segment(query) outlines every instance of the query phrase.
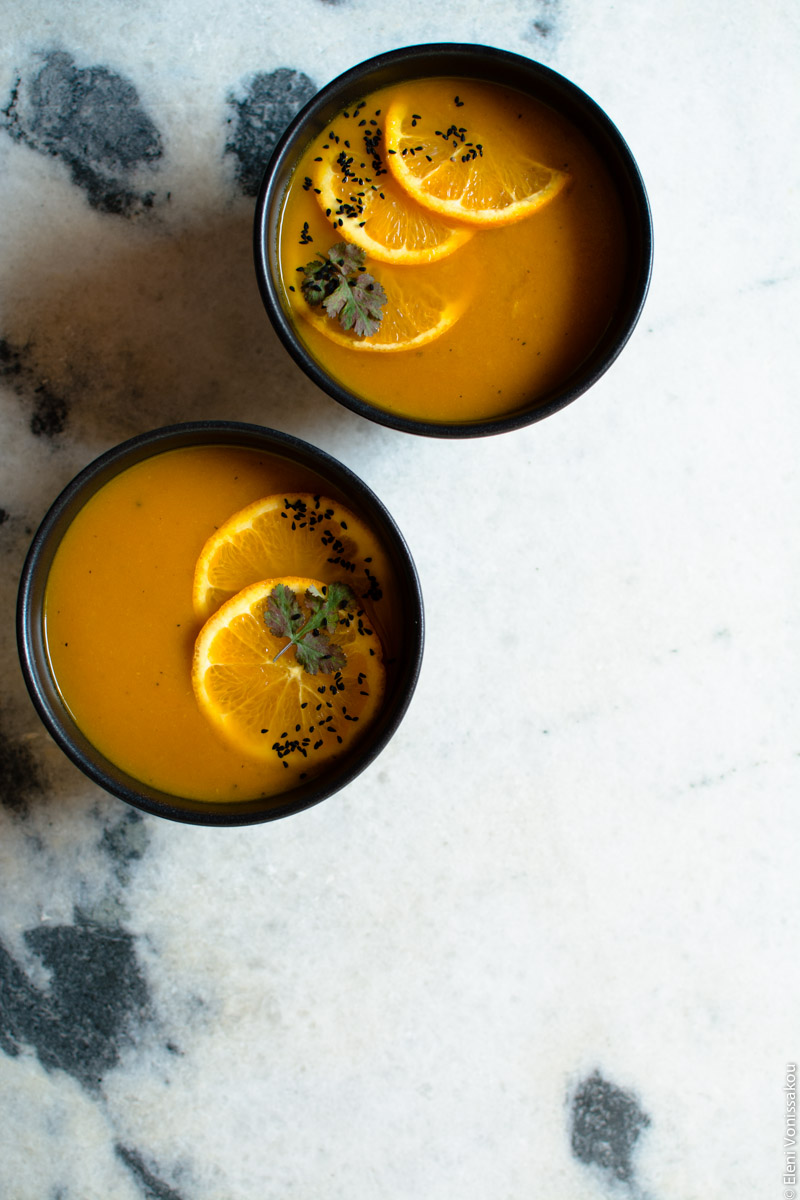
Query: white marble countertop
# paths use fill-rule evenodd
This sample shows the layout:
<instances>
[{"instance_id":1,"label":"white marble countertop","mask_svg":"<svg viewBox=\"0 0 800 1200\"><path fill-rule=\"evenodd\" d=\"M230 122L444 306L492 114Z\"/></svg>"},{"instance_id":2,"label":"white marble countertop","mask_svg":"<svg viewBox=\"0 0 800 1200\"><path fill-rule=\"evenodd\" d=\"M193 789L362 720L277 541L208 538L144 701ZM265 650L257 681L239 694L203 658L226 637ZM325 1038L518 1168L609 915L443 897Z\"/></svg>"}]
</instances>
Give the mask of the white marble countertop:
<instances>
[{"instance_id":1,"label":"white marble countertop","mask_svg":"<svg viewBox=\"0 0 800 1200\"><path fill-rule=\"evenodd\" d=\"M0 525L3 689L0 699L0 1190L5 1200L602 1200L792 1200L784 1165L788 1069L797 1058L798 640L798 237L800 24L792 1L512 0L481 4L341 0L32 2L6 8L0 62ZM361 475L387 502L417 558L429 625L424 670L411 710L385 754L341 794L291 820L233 831L186 827L141 815L94 788L69 764L38 723L17 668L13 622L17 578L31 534L57 492L90 458L133 433L172 421L216 417L261 422L321 445ZM431 39L487 42L539 59L571 78L605 108L632 147L651 195L657 259L647 309L626 351L592 392L551 419L506 437L452 442L408 437L357 418L318 391L285 355L260 306L251 261L252 186L262 143L290 116L275 99L278 81L298 100L349 66L384 49ZM457 604L477 575L484 581L466 663ZM526 623L504 633L495 623L496 596L512 585Z\"/></svg>"}]
</instances>

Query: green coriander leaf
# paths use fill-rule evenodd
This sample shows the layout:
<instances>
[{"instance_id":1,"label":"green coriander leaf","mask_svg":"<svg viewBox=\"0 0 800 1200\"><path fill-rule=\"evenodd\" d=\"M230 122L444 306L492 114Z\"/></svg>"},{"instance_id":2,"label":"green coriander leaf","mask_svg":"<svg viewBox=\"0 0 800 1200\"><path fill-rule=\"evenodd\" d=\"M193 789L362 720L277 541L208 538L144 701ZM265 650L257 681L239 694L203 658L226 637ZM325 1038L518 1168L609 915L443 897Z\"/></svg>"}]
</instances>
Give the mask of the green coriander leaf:
<instances>
[{"instance_id":1,"label":"green coriander leaf","mask_svg":"<svg viewBox=\"0 0 800 1200\"><path fill-rule=\"evenodd\" d=\"M328 258L345 276L354 275L364 268L365 258L364 250L348 242L339 242L328 251Z\"/></svg>"},{"instance_id":2,"label":"green coriander leaf","mask_svg":"<svg viewBox=\"0 0 800 1200\"><path fill-rule=\"evenodd\" d=\"M340 276L337 266L323 255L318 255L316 259L306 265L303 269L304 278L301 282L301 291L308 303L312 306L320 304L328 294L336 288Z\"/></svg>"},{"instance_id":3,"label":"green coriander leaf","mask_svg":"<svg viewBox=\"0 0 800 1200\"><path fill-rule=\"evenodd\" d=\"M319 671L324 674L332 674L344 667L346 663L346 656L340 646L332 643L326 634L317 629L303 636L296 644L296 654L297 660L307 673L314 675Z\"/></svg>"},{"instance_id":4,"label":"green coriander leaf","mask_svg":"<svg viewBox=\"0 0 800 1200\"><path fill-rule=\"evenodd\" d=\"M329 635L339 623L349 624L356 606L355 597L349 586L339 583L328 584L324 595L307 590L302 601L298 600L296 593L285 585L279 584L270 592L264 612L264 620L271 632L280 637L287 637L290 641L277 653L274 662L293 644L297 660L307 673L331 674L346 665L346 656L340 646L332 642Z\"/></svg>"},{"instance_id":5,"label":"green coriander leaf","mask_svg":"<svg viewBox=\"0 0 800 1200\"><path fill-rule=\"evenodd\" d=\"M384 288L364 269L365 255L362 249L344 241L332 246L326 256L320 254L303 268L302 293L311 306L322 304L329 316L338 320L345 330L352 329L358 337L372 336L379 328L387 298Z\"/></svg>"},{"instance_id":6,"label":"green coriander leaf","mask_svg":"<svg viewBox=\"0 0 800 1200\"><path fill-rule=\"evenodd\" d=\"M338 316L340 323L345 330L353 329L357 336L365 337L371 336L378 331L382 317L382 307L386 300L386 294L382 286L369 274L363 273L354 281L343 279L336 290L324 300L324 307L330 316Z\"/></svg>"},{"instance_id":7,"label":"green coriander leaf","mask_svg":"<svg viewBox=\"0 0 800 1200\"><path fill-rule=\"evenodd\" d=\"M269 594L266 609L264 613L264 619L271 633L279 637L288 637L293 638L298 627L298 622L302 622L303 614L298 602L294 591L282 584L278 584Z\"/></svg>"}]
</instances>

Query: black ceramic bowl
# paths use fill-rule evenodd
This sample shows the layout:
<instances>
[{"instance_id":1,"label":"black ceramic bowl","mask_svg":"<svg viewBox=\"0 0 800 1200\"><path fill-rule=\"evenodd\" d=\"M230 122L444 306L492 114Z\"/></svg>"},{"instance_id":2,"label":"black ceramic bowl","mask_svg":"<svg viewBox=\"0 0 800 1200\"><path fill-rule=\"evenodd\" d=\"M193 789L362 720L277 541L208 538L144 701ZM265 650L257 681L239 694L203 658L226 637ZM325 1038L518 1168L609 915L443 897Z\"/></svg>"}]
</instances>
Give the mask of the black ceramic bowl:
<instances>
[{"instance_id":1,"label":"black ceramic bowl","mask_svg":"<svg viewBox=\"0 0 800 1200\"><path fill-rule=\"evenodd\" d=\"M587 391L611 365L626 344L638 320L649 288L653 250L651 216L644 184L630 150L614 124L600 107L573 83L542 64L503 50L478 45L445 43L412 46L382 54L352 68L323 88L298 114L279 141L266 168L256 206L254 236L255 265L259 287L267 313L286 348L309 377L335 399L358 414L390 427L415 434L453 438L491 435L527 426L557 411ZM281 285L278 258L278 239L286 191L294 168L306 146L347 106L380 87L427 77L465 78L501 84L547 104L584 134L605 163L617 191L627 235L626 264L621 296L609 317L607 326L587 358L546 394L531 395L530 402L505 415L457 422L413 419L383 409L352 392L329 374L298 334Z\"/></svg>"},{"instance_id":2,"label":"black ceramic bowl","mask_svg":"<svg viewBox=\"0 0 800 1200\"><path fill-rule=\"evenodd\" d=\"M291 436L255 425L211 421L165 427L136 437L108 451L84 469L57 498L43 520L30 547L22 574L17 605L17 638L22 671L32 699L46 728L64 752L88 777L111 794L147 812L178 821L203 825L232 826L264 822L292 814L318 803L348 784L382 751L398 727L413 696L421 665L424 635L423 603L417 573L405 540L381 501L353 472L325 452ZM398 650L387 670L386 694L380 715L353 750L315 778L269 799L224 803L193 800L161 792L128 775L97 750L82 733L61 696L49 662L44 625L44 600L49 571L62 537L81 508L106 483L128 467L157 454L184 447L211 445L244 447L266 452L323 478L332 493L361 515L385 546L398 582L402 627L398 632Z\"/></svg>"}]
</instances>

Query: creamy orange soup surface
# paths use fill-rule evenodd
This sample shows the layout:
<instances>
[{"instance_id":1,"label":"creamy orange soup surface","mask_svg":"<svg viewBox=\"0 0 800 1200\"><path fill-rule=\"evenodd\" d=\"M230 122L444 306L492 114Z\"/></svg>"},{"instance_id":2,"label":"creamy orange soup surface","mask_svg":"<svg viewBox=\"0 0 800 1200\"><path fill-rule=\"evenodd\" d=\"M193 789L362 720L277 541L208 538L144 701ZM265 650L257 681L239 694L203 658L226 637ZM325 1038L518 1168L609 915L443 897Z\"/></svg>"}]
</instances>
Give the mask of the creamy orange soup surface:
<instances>
[{"instance_id":1,"label":"creamy orange soup surface","mask_svg":"<svg viewBox=\"0 0 800 1200\"><path fill-rule=\"evenodd\" d=\"M602 336L619 301L627 256L625 228L618 196L606 167L587 138L553 108L500 85L459 79L414 80L368 95L360 108L354 103L308 146L297 165L285 195L279 235L279 258L287 303L296 315L298 333L318 362L346 388L383 409L410 418L452 423L507 416L560 385L585 361ZM494 126L514 129L514 137L534 160L569 173L569 185L540 211L504 228L481 228L469 241L447 257L427 265L397 266L367 262L366 267L390 287L393 276L453 299L469 294L466 310L454 326L432 343L412 350L390 353L358 352L334 343L303 319L304 302L297 285L301 270L318 251L324 253L342 237L311 188L316 161L333 133L349 145L358 169L369 160L361 143L384 120L388 104L400 94L419 112L443 110L442 127L452 115L469 132L471 116L480 112L485 141Z\"/></svg>"},{"instance_id":2,"label":"creamy orange soup surface","mask_svg":"<svg viewBox=\"0 0 800 1200\"><path fill-rule=\"evenodd\" d=\"M202 624L193 613L192 585L195 563L206 540L223 521L249 503L271 493L309 491L347 502L317 475L279 457L245 448L209 446L163 452L127 469L97 492L76 515L55 556L46 585L44 623L49 658L60 692L81 730L109 759L133 777L176 796L199 800L232 801L277 795L285 785L278 757L269 762L245 760L216 734L198 708L192 688L191 665L195 640ZM308 575L301 561L285 573ZM392 596L392 580L387 580L386 594Z\"/></svg>"}]
</instances>

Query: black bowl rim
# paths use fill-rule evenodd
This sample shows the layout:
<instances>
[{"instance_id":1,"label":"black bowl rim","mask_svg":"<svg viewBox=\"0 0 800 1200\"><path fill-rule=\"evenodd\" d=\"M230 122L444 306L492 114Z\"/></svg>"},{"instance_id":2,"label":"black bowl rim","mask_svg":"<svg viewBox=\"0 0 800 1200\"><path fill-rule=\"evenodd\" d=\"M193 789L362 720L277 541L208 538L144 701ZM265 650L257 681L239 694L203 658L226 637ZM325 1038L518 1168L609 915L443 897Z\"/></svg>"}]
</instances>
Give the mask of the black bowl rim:
<instances>
[{"instance_id":1,"label":"black bowl rim","mask_svg":"<svg viewBox=\"0 0 800 1200\"><path fill-rule=\"evenodd\" d=\"M425 636L425 614L419 577L406 540L382 500L356 473L329 453L293 435L256 424L223 420L207 420L173 424L135 435L100 454L68 482L44 514L27 552L19 583L16 612L16 636L22 674L35 709L52 738L77 767L103 790L143 811L181 823L206 826L231 827L269 822L312 808L348 785L382 752L399 727L412 700L421 670ZM34 593L37 586L43 592L49 567L63 531L86 501L116 473L121 464L130 465L167 450L195 444L247 444L247 440L260 441L264 449L292 458L329 479L346 496L355 495L386 540L402 582L407 605L407 647L393 702L366 745L320 779L288 791L284 802L270 806L269 799L234 802L194 801L176 797L139 783L94 748L76 724L68 731L48 693L57 694L56 683L38 661L35 629L41 630L41 613Z\"/></svg>"},{"instance_id":2,"label":"black bowl rim","mask_svg":"<svg viewBox=\"0 0 800 1200\"><path fill-rule=\"evenodd\" d=\"M557 412L588 391L614 363L632 335L642 313L652 278L654 247L652 214L646 188L634 156L616 125L598 103L571 80L542 63L507 50L478 43L431 42L412 45L381 53L346 70L321 88L294 117L271 151L256 200L253 237L255 268L260 295L269 318L284 347L299 366L328 395L358 415L395 430L421 436L451 438L491 436L524 428ZM498 417L457 422L425 421L382 410L349 390L322 369L298 337L283 306L269 266L268 220L273 203L280 203L279 171L288 155L297 156L293 146L308 121L330 105L335 98L361 82L365 76L399 66L441 61L442 57L453 61L466 58L487 63L511 65L536 75L554 91L561 93L604 133L624 168L638 218L639 265L626 322L600 363L584 378L558 392L550 403Z\"/></svg>"}]
</instances>

